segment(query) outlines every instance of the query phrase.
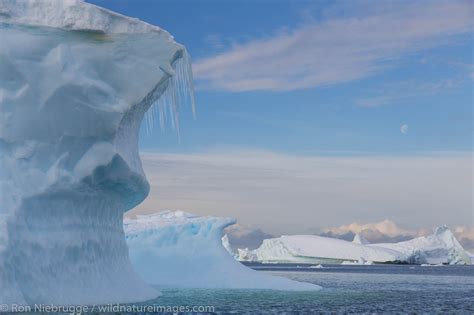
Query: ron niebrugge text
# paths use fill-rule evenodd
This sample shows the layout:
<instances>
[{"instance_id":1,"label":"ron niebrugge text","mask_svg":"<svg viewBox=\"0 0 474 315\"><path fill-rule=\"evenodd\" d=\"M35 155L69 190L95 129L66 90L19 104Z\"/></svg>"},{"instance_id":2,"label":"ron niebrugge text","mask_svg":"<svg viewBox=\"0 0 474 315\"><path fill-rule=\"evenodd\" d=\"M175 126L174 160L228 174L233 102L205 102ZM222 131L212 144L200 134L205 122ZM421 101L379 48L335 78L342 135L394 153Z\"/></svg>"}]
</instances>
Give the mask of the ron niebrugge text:
<instances>
[{"instance_id":1,"label":"ron niebrugge text","mask_svg":"<svg viewBox=\"0 0 474 315\"><path fill-rule=\"evenodd\" d=\"M206 312L215 312L215 307L208 305L196 305L192 306L186 305L127 305L113 304L86 306L80 305L66 306L46 304L22 305L18 304L0 304L0 312L31 312L54 313L70 313L75 314L95 312L103 313L114 312L121 312L140 313L144 312L161 313L180 313L197 312L201 313Z\"/></svg>"}]
</instances>

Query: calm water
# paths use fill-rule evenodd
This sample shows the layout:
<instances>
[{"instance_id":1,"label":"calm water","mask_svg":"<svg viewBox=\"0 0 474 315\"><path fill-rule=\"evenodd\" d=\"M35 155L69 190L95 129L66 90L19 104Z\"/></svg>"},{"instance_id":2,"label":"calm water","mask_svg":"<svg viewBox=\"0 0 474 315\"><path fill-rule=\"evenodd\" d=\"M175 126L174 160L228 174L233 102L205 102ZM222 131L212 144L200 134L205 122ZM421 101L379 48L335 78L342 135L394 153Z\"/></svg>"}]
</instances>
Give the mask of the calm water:
<instances>
[{"instance_id":1,"label":"calm water","mask_svg":"<svg viewBox=\"0 0 474 315\"><path fill-rule=\"evenodd\" d=\"M321 269L314 269L301 265L255 265L250 266L259 271L317 284L322 286L323 290L315 292L291 292L260 290L246 290L160 289L163 294L159 299L148 303L163 305L213 305L217 313L281 313L294 314L320 312L354 312L359 313L402 312L433 313L451 313L470 314L474 313L474 266L452 266L430 267L399 265L351 266L331 265Z\"/></svg>"}]
</instances>

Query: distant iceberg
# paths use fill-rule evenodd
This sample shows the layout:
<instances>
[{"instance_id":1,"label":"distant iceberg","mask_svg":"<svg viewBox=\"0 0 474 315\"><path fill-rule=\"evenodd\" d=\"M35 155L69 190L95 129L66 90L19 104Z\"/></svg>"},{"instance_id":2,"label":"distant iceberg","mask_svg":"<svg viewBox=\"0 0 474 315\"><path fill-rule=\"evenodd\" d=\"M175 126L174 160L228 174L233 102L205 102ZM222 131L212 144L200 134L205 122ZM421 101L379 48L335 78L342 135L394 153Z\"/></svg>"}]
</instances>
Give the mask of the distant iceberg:
<instances>
[{"instance_id":1,"label":"distant iceberg","mask_svg":"<svg viewBox=\"0 0 474 315\"><path fill-rule=\"evenodd\" d=\"M340 263L344 261L358 261L361 257L366 261L382 262L389 261L394 261L398 259L399 255L398 251L382 248L378 248L337 239L313 235L294 235L292 236L282 236L278 238L264 240L263 244L257 249L249 252L244 250L239 251L239 258L243 260L250 260L268 262L307 263L317 264L332 263ZM251 259L245 259L246 256Z\"/></svg>"},{"instance_id":2,"label":"distant iceberg","mask_svg":"<svg viewBox=\"0 0 474 315\"><path fill-rule=\"evenodd\" d=\"M394 243L380 243L371 245L381 248L397 251L401 253L399 260L419 264L430 264L434 265L439 264L470 264L472 263L470 255L462 246L447 226L436 227L433 234L427 236L414 238L414 239L402 242Z\"/></svg>"},{"instance_id":3,"label":"distant iceberg","mask_svg":"<svg viewBox=\"0 0 474 315\"><path fill-rule=\"evenodd\" d=\"M448 228L445 226L436 228L433 234L425 237L420 237L407 241L395 243L386 243L370 244L358 234L351 243L344 240L313 235L303 235L283 236L276 238L264 240L263 244L257 249L251 251L239 248L238 259L244 261L277 262L310 263L336 263L368 265L366 264L392 262L422 264L471 264L471 255L465 251Z\"/></svg>"},{"instance_id":4,"label":"distant iceberg","mask_svg":"<svg viewBox=\"0 0 474 315\"><path fill-rule=\"evenodd\" d=\"M161 286L200 288L234 288L292 290L319 290L319 286L313 284L299 282L284 278L270 275L250 269L235 260L228 252L222 243L223 231L226 227L235 223L235 219L207 216L203 217L180 211L167 211L149 215L138 215L136 219L126 219L124 223L126 238L132 263L137 273L150 284Z\"/></svg>"}]
</instances>

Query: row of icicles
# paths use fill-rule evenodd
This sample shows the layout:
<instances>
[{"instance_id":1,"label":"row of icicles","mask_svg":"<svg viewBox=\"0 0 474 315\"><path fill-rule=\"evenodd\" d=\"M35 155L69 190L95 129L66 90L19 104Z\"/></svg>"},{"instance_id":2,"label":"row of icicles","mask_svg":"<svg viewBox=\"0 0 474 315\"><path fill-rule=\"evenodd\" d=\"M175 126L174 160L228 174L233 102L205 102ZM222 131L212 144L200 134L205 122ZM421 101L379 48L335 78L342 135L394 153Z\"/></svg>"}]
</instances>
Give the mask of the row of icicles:
<instances>
[{"instance_id":1,"label":"row of icicles","mask_svg":"<svg viewBox=\"0 0 474 315\"><path fill-rule=\"evenodd\" d=\"M196 113L195 109L194 86L193 80L191 59L188 53L185 51L182 57L177 59L173 64L175 74L168 79L168 85L162 95L157 99L146 113L145 116L145 127L149 136L155 127L158 117L158 122L161 130L164 131L166 121L170 120L172 128L176 131L179 138L179 110L182 105L191 106L194 118Z\"/></svg>"}]
</instances>

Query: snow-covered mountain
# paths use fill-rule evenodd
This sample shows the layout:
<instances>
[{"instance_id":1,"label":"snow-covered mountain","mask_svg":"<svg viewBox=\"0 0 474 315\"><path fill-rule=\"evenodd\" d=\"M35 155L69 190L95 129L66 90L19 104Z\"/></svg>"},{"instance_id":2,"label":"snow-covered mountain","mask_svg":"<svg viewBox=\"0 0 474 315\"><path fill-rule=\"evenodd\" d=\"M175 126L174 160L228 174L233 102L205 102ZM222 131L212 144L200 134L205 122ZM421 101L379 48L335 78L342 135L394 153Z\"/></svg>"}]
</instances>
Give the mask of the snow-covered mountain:
<instances>
[{"instance_id":1,"label":"snow-covered mountain","mask_svg":"<svg viewBox=\"0 0 474 315\"><path fill-rule=\"evenodd\" d=\"M166 211L148 215L140 215L135 219L125 219L124 226L131 260L135 270L150 284L162 286L201 288L240 288L263 289L296 290L319 290L319 286L307 283L296 282L288 279L269 275L255 271L239 263L231 256L223 245L223 229L235 223L235 219L206 216L198 216L181 211Z\"/></svg>"},{"instance_id":2,"label":"snow-covered mountain","mask_svg":"<svg viewBox=\"0 0 474 315\"><path fill-rule=\"evenodd\" d=\"M244 261L281 262L316 263L369 262L381 263L388 262L403 262L421 264L471 264L470 254L464 250L450 230L445 226L435 228L433 234L403 242L370 244L358 234L351 243L344 240L313 235L303 235L283 236L276 238L264 240L263 244L257 249L251 251L243 249L238 250L238 259Z\"/></svg>"}]
</instances>

